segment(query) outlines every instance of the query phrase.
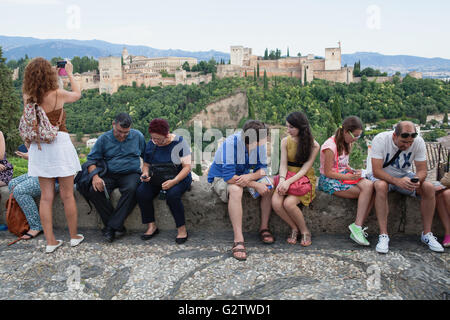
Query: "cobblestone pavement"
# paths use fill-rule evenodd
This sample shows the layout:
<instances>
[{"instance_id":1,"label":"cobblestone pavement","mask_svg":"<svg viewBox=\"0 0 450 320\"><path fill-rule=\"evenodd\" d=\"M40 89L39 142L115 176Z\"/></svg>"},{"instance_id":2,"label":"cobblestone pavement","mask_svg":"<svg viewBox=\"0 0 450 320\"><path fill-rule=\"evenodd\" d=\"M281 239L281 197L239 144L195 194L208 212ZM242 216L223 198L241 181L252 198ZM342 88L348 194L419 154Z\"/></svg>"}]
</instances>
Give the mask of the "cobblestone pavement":
<instances>
[{"instance_id":1,"label":"cobblestone pavement","mask_svg":"<svg viewBox=\"0 0 450 320\"><path fill-rule=\"evenodd\" d=\"M277 300L324 299L443 299L450 290L449 253L433 253L420 242L420 236L395 236L391 238L390 252L386 255L375 253L376 235L369 236L371 247L362 247L355 244L345 235L313 235L313 245L307 248L296 245L288 245L284 239L288 236L276 234L277 242L272 245L265 245L260 242L256 233L245 234L248 260L242 263L231 257L232 232L190 232L188 241L183 245L175 244L176 231L163 231L148 242L141 241L138 233L130 233L111 244L104 243L98 230L79 230L87 238L79 247L71 248L68 242L68 231L56 230L57 239L64 239L64 245L52 254L44 254L45 240L42 235L30 241L22 241L8 247L14 236L7 232L0 232L0 299L220 299L273 299Z\"/></svg>"}]
</instances>

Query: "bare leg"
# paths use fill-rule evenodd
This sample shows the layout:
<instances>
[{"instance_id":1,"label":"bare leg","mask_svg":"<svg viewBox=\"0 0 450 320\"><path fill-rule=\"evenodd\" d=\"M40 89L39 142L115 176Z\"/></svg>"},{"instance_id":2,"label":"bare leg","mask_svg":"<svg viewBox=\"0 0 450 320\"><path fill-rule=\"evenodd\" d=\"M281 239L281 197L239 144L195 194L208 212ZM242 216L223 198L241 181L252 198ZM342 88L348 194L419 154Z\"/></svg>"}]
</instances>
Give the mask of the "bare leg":
<instances>
[{"instance_id":1,"label":"bare leg","mask_svg":"<svg viewBox=\"0 0 450 320\"><path fill-rule=\"evenodd\" d=\"M375 204L376 214L380 230L380 234L388 234L387 227L388 215L389 211L388 200L388 185L385 181L379 180L374 183L375 193L376 191L375 200Z\"/></svg>"},{"instance_id":2,"label":"bare leg","mask_svg":"<svg viewBox=\"0 0 450 320\"><path fill-rule=\"evenodd\" d=\"M436 205L439 216L445 230L445 235L450 235L450 189L448 189L443 192L438 193L436 196Z\"/></svg>"},{"instance_id":3,"label":"bare leg","mask_svg":"<svg viewBox=\"0 0 450 320\"><path fill-rule=\"evenodd\" d=\"M431 232L431 228L434 214L436 201L435 198L435 190L433 185L429 182L426 181L421 184L421 187L417 190L417 194L421 195L421 205L420 205L424 230L424 234Z\"/></svg>"},{"instance_id":4,"label":"bare leg","mask_svg":"<svg viewBox=\"0 0 450 320\"><path fill-rule=\"evenodd\" d=\"M63 203L71 239L78 239L82 238L77 234L77 219L78 217L77 208L73 192L74 188L74 176L67 177L62 177L58 178L60 186L60 196Z\"/></svg>"},{"instance_id":5,"label":"bare leg","mask_svg":"<svg viewBox=\"0 0 450 320\"><path fill-rule=\"evenodd\" d=\"M290 226L291 230L299 231L298 230L298 228L294 221L289 215L284 208L283 203L285 199L285 196L282 196L277 193L279 192L274 192L273 196L272 197L272 206L276 214L284 221Z\"/></svg>"},{"instance_id":6,"label":"bare leg","mask_svg":"<svg viewBox=\"0 0 450 320\"><path fill-rule=\"evenodd\" d=\"M272 192L270 192L260 197L261 198L260 202L261 216L261 223L260 230L269 229L269 225L268 227L271 211L272 213Z\"/></svg>"},{"instance_id":7,"label":"bare leg","mask_svg":"<svg viewBox=\"0 0 450 320\"><path fill-rule=\"evenodd\" d=\"M343 191L337 191L333 194L337 196L348 199L358 199L358 203L356 216L355 223L358 226L362 226L364 222L367 217L368 212L367 208L369 207L370 202L373 191L373 187L371 186L371 182L365 179L364 178L361 182L347 190Z\"/></svg>"},{"instance_id":8,"label":"bare leg","mask_svg":"<svg viewBox=\"0 0 450 320\"><path fill-rule=\"evenodd\" d=\"M294 221L296 225L300 230L301 234L310 234L309 229L308 229L302 212L298 206L300 202L300 200L295 196L287 195L283 203L283 206L285 210L288 214L290 218Z\"/></svg>"},{"instance_id":9,"label":"bare leg","mask_svg":"<svg viewBox=\"0 0 450 320\"><path fill-rule=\"evenodd\" d=\"M55 178L45 178L39 177L39 181L41 190L41 197L39 211L40 215L41 223L43 227L45 237L48 245L57 245L58 243L55 238L53 231L52 211L52 207L54 198L55 190Z\"/></svg>"},{"instance_id":10,"label":"bare leg","mask_svg":"<svg viewBox=\"0 0 450 320\"><path fill-rule=\"evenodd\" d=\"M242 202L243 188L239 186L232 184L228 186L229 199L228 202L228 209L231 222L233 227L234 237L234 242L243 242L244 240L242 229L242 219L243 215ZM236 252L235 256L239 258L245 258L246 256L244 252ZM241 244L235 247L238 249L242 249L244 248Z\"/></svg>"}]
</instances>

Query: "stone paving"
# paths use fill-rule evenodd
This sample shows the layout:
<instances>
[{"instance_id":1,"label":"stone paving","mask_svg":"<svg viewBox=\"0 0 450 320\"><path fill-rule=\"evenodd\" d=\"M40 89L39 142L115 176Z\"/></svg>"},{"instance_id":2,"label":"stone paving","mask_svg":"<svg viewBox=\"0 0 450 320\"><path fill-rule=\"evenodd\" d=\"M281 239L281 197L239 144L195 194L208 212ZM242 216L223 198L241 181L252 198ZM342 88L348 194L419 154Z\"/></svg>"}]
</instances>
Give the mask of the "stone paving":
<instances>
[{"instance_id":1,"label":"stone paving","mask_svg":"<svg viewBox=\"0 0 450 320\"><path fill-rule=\"evenodd\" d=\"M449 253L434 253L420 242L420 236L391 236L390 251L386 256L375 253L376 235L369 236L371 247L361 247L351 241L347 235L337 235L321 234L313 237L313 245L307 248L296 245L288 245L285 240L287 235L275 234L277 241L272 245L265 245L260 242L256 233L245 234L248 259L244 262L237 261L230 255L232 231L210 232L191 231L188 240L183 246L175 244L176 231L163 231L148 242L141 241L138 233L130 233L111 244L104 243L98 230L79 230L87 238L79 247L71 248L68 243L68 232L61 229L55 231L57 238L65 241L63 246L51 254L44 254L45 239L42 235L30 241L22 241L8 247L14 236L7 232L0 232L0 299L114 299L123 300L134 299L195 300L212 299L243 300L264 299L287 300L314 299L394 299L426 299L439 300L447 297L450 292Z\"/></svg>"}]
</instances>

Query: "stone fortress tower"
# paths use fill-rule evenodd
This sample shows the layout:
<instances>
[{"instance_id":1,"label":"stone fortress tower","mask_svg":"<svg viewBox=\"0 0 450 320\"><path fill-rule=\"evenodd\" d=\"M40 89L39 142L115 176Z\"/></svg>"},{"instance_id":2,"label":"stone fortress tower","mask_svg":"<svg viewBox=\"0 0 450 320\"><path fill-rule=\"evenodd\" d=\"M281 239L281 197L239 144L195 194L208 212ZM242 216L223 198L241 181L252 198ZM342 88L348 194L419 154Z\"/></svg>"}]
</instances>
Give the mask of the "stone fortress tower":
<instances>
[{"instance_id":1,"label":"stone fortress tower","mask_svg":"<svg viewBox=\"0 0 450 320\"><path fill-rule=\"evenodd\" d=\"M337 70L341 70L341 42L339 42L339 47L337 48L325 48L325 69L326 71Z\"/></svg>"},{"instance_id":2,"label":"stone fortress tower","mask_svg":"<svg viewBox=\"0 0 450 320\"><path fill-rule=\"evenodd\" d=\"M339 47L325 49L325 58L316 58L314 54L310 54L300 57L287 57L276 60L265 60L261 57L252 55L252 49L241 46L231 46L230 51L230 65L218 65L218 77L239 76L244 76L246 72L248 76L252 76L259 64L260 76L266 72L269 77L276 76L298 77L303 83L315 79L322 79L330 81L348 83L353 82L353 67L342 67L341 62L341 44L339 41Z\"/></svg>"},{"instance_id":3,"label":"stone fortress tower","mask_svg":"<svg viewBox=\"0 0 450 320\"><path fill-rule=\"evenodd\" d=\"M99 88L99 93L109 93L117 91L118 87L122 84L123 77L122 66L122 61L121 57L115 57L111 56L109 57L103 57L99 58L100 83Z\"/></svg>"}]
</instances>

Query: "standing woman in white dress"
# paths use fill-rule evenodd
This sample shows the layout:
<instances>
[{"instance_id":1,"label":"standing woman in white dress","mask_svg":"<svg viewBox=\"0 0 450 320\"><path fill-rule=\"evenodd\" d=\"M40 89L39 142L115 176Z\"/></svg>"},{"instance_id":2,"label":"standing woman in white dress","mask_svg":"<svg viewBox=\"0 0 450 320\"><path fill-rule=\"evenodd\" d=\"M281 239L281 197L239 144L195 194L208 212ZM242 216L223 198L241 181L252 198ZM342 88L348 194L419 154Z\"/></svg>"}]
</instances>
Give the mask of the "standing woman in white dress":
<instances>
[{"instance_id":1,"label":"standing woman in white dress","mask_svg":"<svg viewBox=\"0 0 450 320\"><path fill-rule=\"evenodd\" d=\"M76 246L83 241L84 237L77 233L77 208L74 196L74 176L81 168L78 156L69 136L66 126L66 115L63 108L65 103L72 103L80 99L81 93L79 85L74 81L72 64L68 61L65 67L71 84L71 92L58 87L58 69L51 66L50 62L42 58L35 58L26 66L23 85L23 96L24 104L36 103L43 108L52 125L57 125L62 111L63 115L56 139L51 144L41 143L41 151L36 143L32 143L29 149L28 176L38 176L41 189L40 212L40 217L47 243L46 252L51 253L63 244L63 240L56 240L53 231L52 209L55 193L55 181L57 178L60 186L60 196L63 203L71 239L70 246Z\"/></svg>"}]
</instances>

